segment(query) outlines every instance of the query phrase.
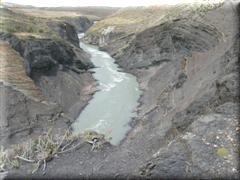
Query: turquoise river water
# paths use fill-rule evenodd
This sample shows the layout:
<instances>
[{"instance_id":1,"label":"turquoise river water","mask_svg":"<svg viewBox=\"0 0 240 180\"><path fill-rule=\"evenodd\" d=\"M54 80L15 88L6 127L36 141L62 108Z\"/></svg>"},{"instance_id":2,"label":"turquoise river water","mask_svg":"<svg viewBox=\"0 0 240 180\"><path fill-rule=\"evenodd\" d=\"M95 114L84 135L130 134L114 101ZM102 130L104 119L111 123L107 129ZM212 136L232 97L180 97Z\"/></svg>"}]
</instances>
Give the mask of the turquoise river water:
<instances>
[{"instance_id":1,"label":"turquoise river water","mask_svg":"<svg viewBox=\"0 0 240 180\"><path fill-rule=\"evenodd\" d=\"M116 64L114 59L107 53L99 50L96 46L89 45L82 42L80 42L80 47L85 51L91 55L91 60L95 67L97 67L92 70L94 71L93 76L97 80L98 84L98 90L93 96L89 103L83 110L77 119L72 125L73 131L76 134L80 133L84 133L84 131L95 131L99 133L104 134L107 139L110 139L110 144L117 145L124 138L126 134L130 129L129 123L132 118L136 116L135 110L138 104L138 100L140 96L140 92L136 78L136 77L128 73L122 72L120 67Z\"/></svg>"}]
</instances>

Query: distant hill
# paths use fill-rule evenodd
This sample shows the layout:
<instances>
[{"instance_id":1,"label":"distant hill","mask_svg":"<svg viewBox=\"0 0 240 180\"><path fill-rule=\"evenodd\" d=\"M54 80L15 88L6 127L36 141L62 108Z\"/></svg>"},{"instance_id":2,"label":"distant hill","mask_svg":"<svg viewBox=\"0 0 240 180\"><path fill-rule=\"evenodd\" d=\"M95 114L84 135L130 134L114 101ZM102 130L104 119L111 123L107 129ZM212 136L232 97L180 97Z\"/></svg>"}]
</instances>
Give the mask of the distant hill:
<instances>
[{"instance_id":1,"label":"distant hill","mask_svg":"<svg viewBox=\"0 0 240 180\"><path fill-rule=\"evenodd\" d=\"M44 38L48 38L50 37L55 39L60 37L58 36L56 32L52 31L47 24L48 20L38 17L31 16L21 13L12 11L11 9L4 8L0 8L0 15L2 19L0 23L0 32L4 32L11 33L19 37L27 37Z\"/></svg>"},{"instance_id":2,"label":"distant hill","mask_svg":"<svg viewBox=\"0 0 240 180\"><path fill-rule=\"evenodd\" d=\"M81 16L86 16L93 19L98 20L102 19L114 13L115 12L121 8L113 7L37 7L26 5L22 5L10 3L2 3L3 7L9 8L15 11L16 12L23 12L23 13L39 17L48 18L64 17Z\"/></svg>"}]
</instances>

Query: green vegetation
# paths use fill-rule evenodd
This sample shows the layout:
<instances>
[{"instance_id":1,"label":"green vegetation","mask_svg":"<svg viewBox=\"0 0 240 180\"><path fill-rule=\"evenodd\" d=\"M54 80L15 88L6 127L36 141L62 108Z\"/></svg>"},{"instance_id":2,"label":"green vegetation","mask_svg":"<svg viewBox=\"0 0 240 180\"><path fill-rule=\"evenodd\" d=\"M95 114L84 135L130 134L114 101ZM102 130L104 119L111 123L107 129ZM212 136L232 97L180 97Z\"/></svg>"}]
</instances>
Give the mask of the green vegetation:
<instances>
[{"instance_id":1,"label":"green vegetation","mask_svg":"<svg viewBox=\"0 0 240 180\"><path fill-rule=\"evenodd\" d=\"M5 32L12 33L21 38L46 38L59 39L61 38L46 25L47 21L44 19L31 16L28 16L20 13L16 13L10 10L5 8L1 8L0 11L1 20L0 23L0 31Z\"/></svg>"},{"instance_id":2,"label":"green vegetation","mask_svg":"<svg viewBox=\"0 0 240 180\"><path fill-rule=\"evenodd\" d=\"M217 149L216 154L220 157L225 157L229 155L229 153L228 149L227 149L223 147Z\"/></svg>"}]
</instances>

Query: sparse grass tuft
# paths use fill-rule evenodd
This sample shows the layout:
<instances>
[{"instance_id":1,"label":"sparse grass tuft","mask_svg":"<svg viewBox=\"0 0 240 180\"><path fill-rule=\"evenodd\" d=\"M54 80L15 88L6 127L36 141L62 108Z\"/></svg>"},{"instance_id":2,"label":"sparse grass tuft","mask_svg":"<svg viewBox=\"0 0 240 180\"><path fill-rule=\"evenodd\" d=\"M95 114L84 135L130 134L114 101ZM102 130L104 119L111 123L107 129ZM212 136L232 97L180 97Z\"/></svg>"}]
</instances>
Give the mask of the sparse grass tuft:
<instances>
[{"instance_id":1,"label":"sparse grass tuft","mask_svg":"<svg viewBox=\"0 0 240 180\"><path fill-rule=\"evenodd\" d=\"M6 157L6 152L2 146L0 148L0 172L4 172L5 171L6 161L7 160Z\"/></svg>"},{"instance_id":2,"label":"sparse grass tuft","mask_svg":"<svg viewBox=\"0 0 240 180\"><path fill-rule=\"evenodd\" d=\"M93 131L86 131L83 136L84 141L90 143L92 146L91 150L100 149L104 143L105 141L105 136L102 134L98 134L97 132Z\"/></svg>"},{"instance_id":3,"label":"sparse grass tuft","mask_svg":"<svg viewBox=\"0 0 240 180\"><path fill-rule=\"evenodd\" d=\"M101 135L93 131L85 133L82 138L74 135L68 130L61 136L53 135L52 129L50 129L45 133L35 138L24 144L18 144L7 150L1 147L0 152L0 172L4 172L12 168L18 168L21 166L22 162L31 163L33 164L33 168L32 173L34 173L42 167L42 171L45 172L47 162L51 161L55 156L72 151L79 147L83 142L89 142L92 146L92 150L99 149L104 142L105 142L104 135Z\"/></svg>"},{"instance_id":4,"label":"sparse grass tuft","mask_svg":"<svg viewBox=\"0 0 240 180\"><path fill-rule=\"evenodd\" d=\"M59 154L62 153L72 150L76 148L76 142L79 146L79 139L77 136L73 136L69 131L66 131L64 135L59 137L60 136L53 136L51 128L47 133L45 133L34 139L32 139L28 142L24 144L22 144L14 145L11 149L7 150L3 150L3 148L0 149L0 165L1 171L6 171L6 169L17 168L19 168L22 162L33 163L33 168L34 166L32 173L35 173L43 164L43 171L45 171L46 165L46 163L52 159Z\"/></svg>"},{"instance_id":5,"label":"sparse grass tuft","mask_svg":"<svg viewBox=\"0 0 240 180\"><path fill-rule=\"evenodd\" d=\"M85 132L83 137L85 141L91 141L95 138L105 139L103 138L105 138L104 135L101 135L94 131L87 131Z\"/></svg>"}]
</instances>

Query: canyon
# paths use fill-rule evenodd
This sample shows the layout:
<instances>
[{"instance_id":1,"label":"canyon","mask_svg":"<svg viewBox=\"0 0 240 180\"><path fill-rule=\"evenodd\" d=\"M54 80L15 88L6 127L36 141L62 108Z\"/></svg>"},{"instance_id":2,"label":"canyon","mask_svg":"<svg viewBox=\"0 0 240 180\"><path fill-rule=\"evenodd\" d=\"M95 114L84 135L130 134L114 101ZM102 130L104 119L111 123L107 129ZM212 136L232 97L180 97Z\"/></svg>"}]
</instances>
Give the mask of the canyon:
<instances>
[{"instance_id":1,"label":"canyon","mask_svg":"<svg viewBox=\"0 0 240 180\"><path fill-rule=\"evenodd\" d=\"M97 82L94 78L93 71L94 66L89 53L80 48L77 34L85 32L83 42L99 46L99 50L105 51L115 59L115 63L125 72L136 76L142 94L138 100L139 104L136 109L137 116L133 118L129 124L131 128L118 146L105 141L98 150L92 150L92 145L86 140L75 150L59 156L48 162L44 174L40 171L32 174L31 164L25 163L17 169L9 171L7 177L46 177L50 178L63 177L74 178L83 177L148 178L222 178L239 179L238 159L239 153L239 52L239 4L235 1L225 1L217 4L187 4L171 6L132 7L113 10L102 16L93 15L79 18L68 17L60 19L46 19L34 16L49 29L51 36L42 38L46 33L39 33L26 37L27 33L11 32L4 31L0 33L1 63L1 72L8 76L1 76L1 110L6 113L1 114L1 135L1 145L8 147L13 144L25 141L46 131L49 126L53 127L54 134L62 134L64 129L69 127L91 102L97 92ZM19 12L14 8L6 10L1 8L1 15L8 17L14 13L19 13L23 16L29 16L29 11L20 8ZM31 10L35 13L44 9Z\"/></svg>"}]
</instances>

